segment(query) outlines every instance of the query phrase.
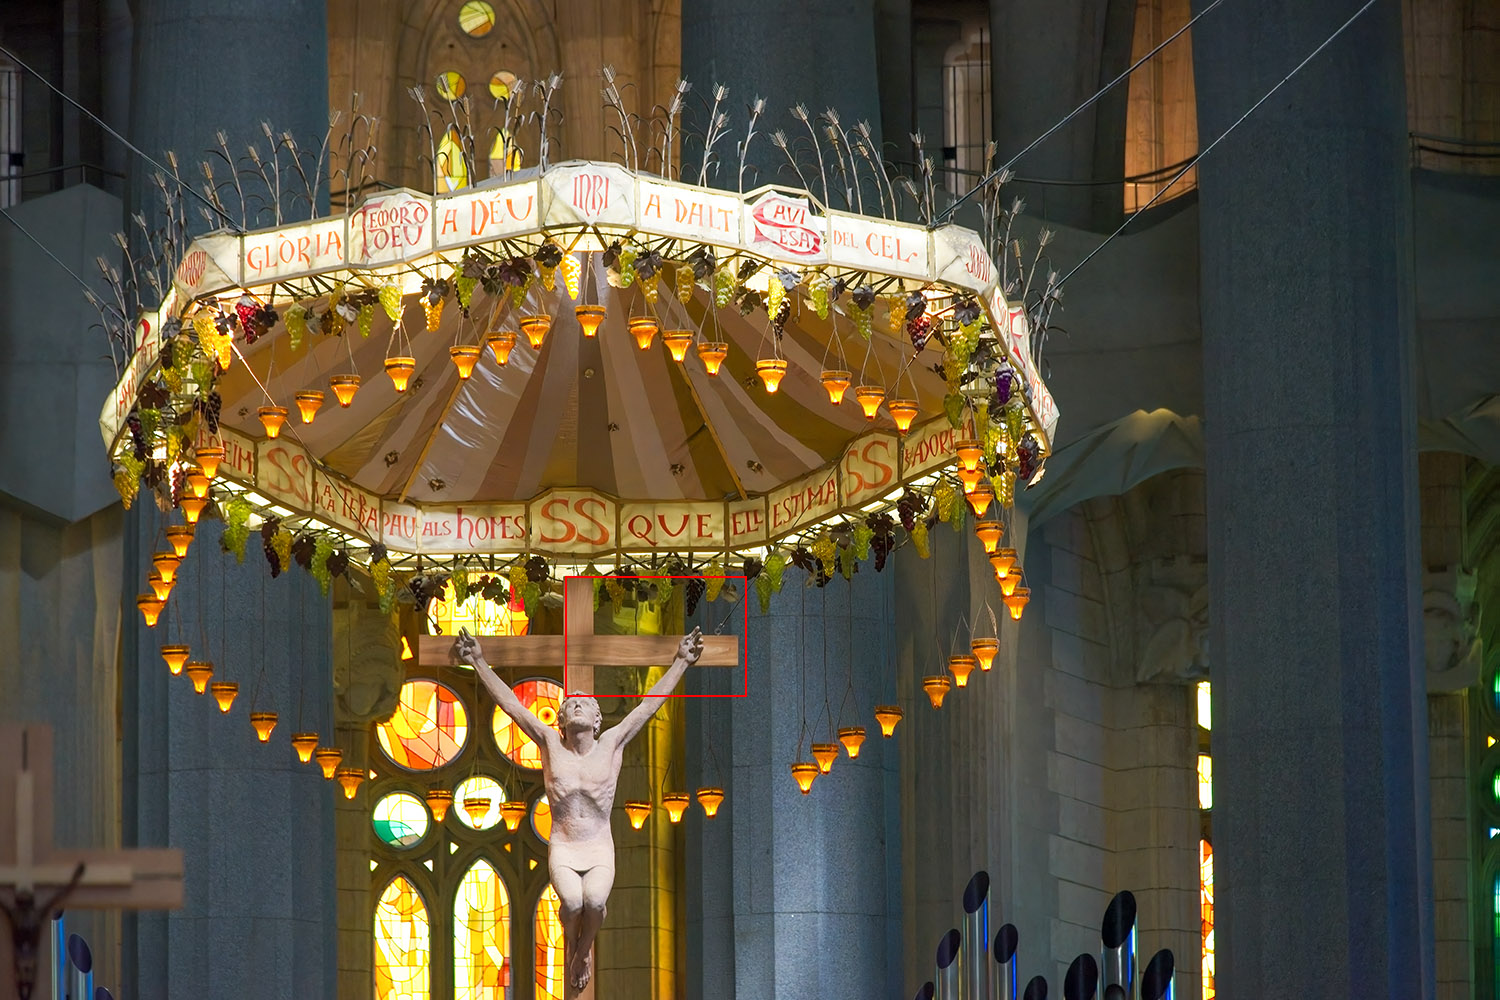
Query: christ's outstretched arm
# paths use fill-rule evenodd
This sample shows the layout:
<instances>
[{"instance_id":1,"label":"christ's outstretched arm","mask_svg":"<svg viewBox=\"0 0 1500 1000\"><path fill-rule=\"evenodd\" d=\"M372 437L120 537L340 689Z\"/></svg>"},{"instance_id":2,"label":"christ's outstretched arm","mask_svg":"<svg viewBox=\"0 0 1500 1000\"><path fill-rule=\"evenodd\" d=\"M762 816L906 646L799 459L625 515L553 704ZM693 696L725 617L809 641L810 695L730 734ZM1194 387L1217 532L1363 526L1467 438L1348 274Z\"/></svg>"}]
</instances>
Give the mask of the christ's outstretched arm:
<instances>
[{"instance_id":1,"label":"christ's outstretched arm","mask_svg":"<svg viewBox=\"0 0 1500 1000\"><path fill-rule=\"evenodd\" d=\"M621 722L610 731L615 737L618 745L622 746L634 737L657 711L681 680L688 667L696 663L703 651L703 642L700 628L695 628L693 632L684 637L675 655L673 663L646 695L640 704L631 710Z\"/></svg>"},{"instance_id":2,"label":"christ's outstretched arm","mask_svg":"<svg viewBox=\"0 0 1500 1000\"><path fill-rule=\"evenodd\" d=\"M488 664L483 655L477 640L465 630L461 630L453 648L453 654L456 659L472 666L497 704L540 749L547 746L547 734L553 731L523 705L510 687L495 672Z\"/></svg>"}]
</instances>

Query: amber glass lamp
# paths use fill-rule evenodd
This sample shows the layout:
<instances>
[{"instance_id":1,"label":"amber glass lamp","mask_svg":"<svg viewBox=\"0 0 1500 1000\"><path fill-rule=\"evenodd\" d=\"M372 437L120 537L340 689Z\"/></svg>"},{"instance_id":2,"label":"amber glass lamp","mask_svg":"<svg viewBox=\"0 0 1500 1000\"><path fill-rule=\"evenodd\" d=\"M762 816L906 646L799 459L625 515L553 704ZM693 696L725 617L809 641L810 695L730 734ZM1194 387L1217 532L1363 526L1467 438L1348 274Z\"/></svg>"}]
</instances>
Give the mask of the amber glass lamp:
<instances>
[{"instance_id":1,"label":"amber glass lamp","mask_svg":"<svg viewBox=\"0 0 1500 1000\"><path fill-rule=\"evenodd\" d=\"M997 521L990 520L977 522L974 531L981 542L987 555L995 553L999 542L1003 535L1003 526Z\"/></svg>"},{"instance_id":2,"label":"amber glass lamp","mask_svg":"<svg viewBox=\"0 0 1500 1000\"><path fill-rule=\"evenodd\" d=\"M281 429L287 420L288 412L287 408L279 406L269 405L258 408L258 417L263 426L267 439L274 439L278 437Z\"/></svg>"},{"instance_id":3,"label":"amber glass lamp","mask_svg":"<svg viewBox=\"0 0 1500 1000\"><path fill-rule=\"evenodd\" d=\"M200 466L188 466L184 473L183 483L192 496L202 498L207 496L211 479Z\"/></svg>"},{"instance_id":4,"label":"amber glass lamp","mask_svg":"<svg viewBox=\"0 0 1500 1000\"><path fill-rule=\"evenodd\" d=\"M764 384L767 393L774 393L778 391L780 383L786 375L788 366L785 360L777 358L760 359L756 363L756 369Z\"/></svg>"},{"instance_id":5,"label":"amber glass lamp","mask_svg":"<svg viewBox=\"0 0 1500 1000\"><path fill-rule=\"evenodd\" d=\"M1017 556L1015 548L1005 547L997 550L989 559L996 576L998 582L1003 582L1004 578L1015 564Z\"/></svg>"},{"instance_id":6,"label":"amber glass lamp","mask_svg":"<svg viewBox=\"0 0 1500 1000\"><path fill-rule=\"evenodd\" d=\"M804 795L809 794L813 783L820 771L818 763L812 762L798 762L790 765L791 772L799 788Z\"/></svg>"},{"instance_id":7,"label":"amber glass lamp","mask_svg":"<svg viewBox=\"0 0 1500 1000\"><path fill-rule=\"evenodd\" d=\"M625 804L624 808L633 829L640 830L642 826L652 810L652 802L648 800L628 800Z\"/></svg>"},{"instance_id":8,"label":"amber glass lamp","mask_svg":"<svg viewBox=\"0 0 1500 1000\"><path fill-rule=\"evenodd\" d=\"M155 569L163 581L170 584L174 583L176 571L181 562L182 558L173 551L161 551L153 554L152 562Z\"/></svg>"},{"instance_id":9,"label":"amber glass lamp","mask_svg":"<svg viewBox=\"0 0 1500 1000\"><path fill-rule=\"evenodd\" d=\"M828 394L830 405L840 405L851 383L852 373L846 370L823 370L821 376L821 382Z\"/></svg>"},{"instance_id":10,"label":"amber glass lamp","mask_svg":"<svg viewBox=\"0 0 1500 1000\"><path fill-rule=\"evenodd\" d=\"M136 600L137 607L141 611L146 627L156 627L164 602L153 593L140 594Z\"/></svg>"},{"instance_id":11,"label":"amber glass lamp","mask_svg":"<svg viewBox=\"0 0 1500 1000\"><path fill-rule=\"evenodd\" d=\"M364 780L365 776L363 771L357 768L338 768L336 778L342 789L346 799L353 800L360 785Z\"/></svg>"},{"instance_id":12,"label":"amber glass lamp","mask_svg":"<svg viewBox=\"0 0 1500 1000\"><path fill-rule=\"evenodd\" d=\"M291 744L295 750L301 763L309 763L318 743L318 734L314 732L304 732L294 734L291 739Z\"/></svg>"},{"instance_id":13,"label":"amber glass lamp","mask_svg":"<svg viewBox=\"0 0 1500 1000\"><path fill-rule=\"evenodd\" d=\"M161 654L172 675L180 675L190 655L190 650L187 645L173 644L160 646Z\"/></svg>"},{"instance_id":14,"label":"amber glass lamp","mask_svg":"<svg viewBox=\"0 0 1500 1000\"><path fill-rule=\"evenodd\" d=\"M575 313L585 338L594 338L606 315L606 309L602 305L586 305L575 306ZM572 297L576 298L576 294Z\"/></svg>"},{"instance_id":15,"label":"amber glass lamp","mask_svg":"<svg viewBox=\"0 0 1500 1000\"><path fill-rule=\"evenodd\" d=\"M361 377L357 374L340 374L331 376L329 380L330 386L336 397L341 408L349 408L361 383Z\"/></svg>"},{"instance_id":16,"label":"amber glass lamp","mask_svg":"<svg viewBox=\"0 0 1500 1000\"><path fill-rule=\"evenodd\" d=\"M887 405L887 409L896 425L899 433L904 434L909 431L915 418L919 412L919 406L917 400L907 399L893 399Z\"/></svg>"},{"instance_id":17,"label":"amber glass lamp","mask_svg":"<svg viewBox=\"0 0 1500 1000\"><path fill-rule=\"evenodd\" d=\"M470 378L482 352L480 347L473 345L456 345L449 348L450 356L457 370L460 379L465 380Z\"/></svg>"},{"instance_id":18,"label":"amber glass lamp","mask_svg":"<svg viewBox=\"0 0 1500 1000\"><path fill-rule=\"evenodd\" d=\"M850 759L856 759L859 755L860 749L866 738L866 731L864 726L854 726L850 727L843 727L838 730L838 739L843 745Z\"/></svg>"},{"instance_id":19,"label":"amber glass lamp","mask_svg":"<svg viewBox=\"0 0 1500 1000\"><path fill-rule=\"evenodd\" d=\"M190 525L172 525L165 528L165 535L174 552L180 559L185 557L194 534L194 528Z\"/></svg>"},{"instance_id":20,"label":"amber glass lamp","mask_svg":"<svg viewBox=\"0 0 1500 1000\"><path fill-rule=\"evenodd\" d=\"M550 315L530 315L520 319L519 326L533 349L540 349L550 329L551 323Z\"/></svg>"},{"instance_id":21,"label":"amber glass lamp","mask_svg":"<svg viewBox=\"0 0 1500 1000\"><path fill-rule=\"evenodd\" d=\"M410 356L393 356L385 358L385 369L397 393L405 392L415 368L415 358Z\"/></svg>"},{"instance_id":22,"label":"amber glass lamp","mask_svg":"<svg viewBox=\"0 0 1500 1000\"><path fill-rule=\"evenodd\" d=\"M904 716L903 710L897 706L889 705L875 707L874 715L880 727L883 738L891 738L897 726Z\"/></svg>"},{"instance_id":23,"label":"amber glass lamp","mask_svg":"<svg viewBox=\"0 0 1500 1000\"><path fill-rule=\"evenodd\" d=\"M203 511L208 505L208 499L189 495L179 498L178 505L183 513L185 521L190 525L196 525Z\"/></svg>"},{"instance_id":24,"label":"amber glass lamp","mask_svg":"<svg viewBox=\"0 0 1500 1000\"><path fill-rule=\"evenodd\" d=\"M502 802L500 808L501 817L507 830L513 832L518 829L527 812L527 806L525 801L516 800Z\"/></svg>"},{"instance_id":25,"label":"amber glass lamp","mask_svg":"<svg viewBox=\"0 0 1500 1000\"><path fill-rule=\"evenodd\" d=\"M209 661L190 661L186 664L185 672L192 682L195 692L200 695L206 692L209 679L213 673L213 664Z\"/></svg>"},{"instance_id":26,"label":"amber glass lamp","mask_svg":"<svg viewBox=\"0 0 1500 1000\"><path fill-rule=\"evenodd\" d=\"M717 376L724 361L727 357L728 349L728 342L702 342L697 348L699 356L705 367L706 372L711 376Z\"/></svg>"},{"instance_id":27,"label":"amber glass lamp","mask_svg":"<svg viewBox=\"0 0 1500 1000\"><path fill-rule=\"evenodd\" d=\"M210 692L221 712L226 714L230 711L238 693L238 683L229 681L213 682L209 687Z\"/></svg>"},{"instance_id":28,"label":"amber glass lamp","mask_svg":"<svg viewBox=\"0 0 1500 1000\"><path fill-rule=\"evenodd\" d=\"M971 654L958 654L949 657L949 670L953 675L956 686L960 688L966 687L971 673L977 665L977 659Z\"/></svg>"},{"instance_id":29,"label":"amber glass lamp","mask_svg":"<svg viewBox=\"0 0 1500 1000\"><path fill-rule=\"evenodd\" d=\"M314 752L314 757L322 770L325 779L334 779L339 765L342 759L342 750L332 747L320 747Z\"/></svg>"},{"instance_id":30,"label":"amber glass lamp","mask_svg":"<svg viewBox=\"0 0 1500 1000\"><path fill-rule=\"evenodd\" d=\"M977 637L971 640L971 649L981 671L989 671L998 652L998 642L995 638Z\"/></svg>"},{"instance_id":31,"label":"amber glass lamp","mask_svg":"<svg viewBox=\"0 0 1500 1000\"><path fill-rule=\"evenodd\" d=\"M278 721L278 713L271 711L251 712L250 717L250 722L256 733L259 741L263 743L269 742L270 736Z\"/></svg>"},{"instance_id":32,"label":"amber glass lamp","mask_svg":"<svg viewBox=\"0 0 1500 1000\"><path fill-rule=\"evenodd\" d=\"M721 787L711 786L705 786L698 789L697 798L705 813L706 817L711 819L715 817L725 797L725 793Z\"/></svg>"},{"instance_id":33,"label":"amber glass lamp","mask_svg":"<svg viewBox=\"0 0 1500 1000\"><path fill-rule=\"evenodd\" d=\"M934 709L940 709L947 694L951 688L951 682L948 676L944 675L926 676L923 681L923 687Z\"/></svg>"},{"instance_id":34,"label":"amber glass lamp","mask_svg":"<svg viewBox=\"0 0 1500 1000\"><path fill-rule=\"evenodd\" d=\"M440 788L432 788L425 793L425 800L436 823L442 823L453 803L453 794L451 790Z\"/></svg>"},{"instance_id":35,"label":"amber glass lamp","mask_svg":"<svg viewBox=\"0 0 1500 1000\"><path fill-rule=\"evenodd\" d=\"M1029 601L1030 589L1025 586L1017 586L1013 593L1003 598L1012 620L1020 621L1023 610Z\"/></svg>"},{"instance_id":36,"label":"amber glass lamp","mask_svg":"<svg viewBox=\"0 0 1500 1000\"><path fill-rule=\"evenodd\" d=\"M628 325L631 334L635 341L638 348L643 351L650 348L659 329L658 323L653 317L647 316L630 317Z\"/></svg>"},{"instance_id":37,"label":"amber glass lamp","mask_svg":"<svg viewBox=\"0 0 1500 1000\"><path fill-rule=\"evenodd\" d=\"M820 742L811 744L811 751L821 774L829 774L833 764L838 756L838 745L834 743L824 743Z\"/></svg>"},{"instance_id":38,"label":"amber glass lamp","mask_svg":"<svg viewBox=\"0 0 1500 1000\"><path fill-rule=\"evenodd\" d=\"M862 385L855 388L855 396L862 408L866 418L872 420L876 417L880 406L886 395L884 388L877 386Z\"/></svg>"},{"instance_id":39,"label":"amber glass lamp","mask_svg":"<svg viewBox=\"0 0 1500 1000\"><path fill-rule=\"evenodd\" d=\"M668 792L663 794L662 802L671 823L676 824L681 821L690 803L690 798L686 792Z\"/></svg>"},{"instance_id":40,"label":"amber glass lamp","mask_svg":"<svg viewBox=\"0 0 1500 1000\"><path fill-rule=\"evenodd\" d=\"M296 393L295 399L303 424L312 423L323 402L325 397L323 392L318 390L307 390Z\"/></svg>"},{"instance_id":41,"label":"amber glass lamp","mask_svg":"<svg viewBox=\"0 0 1500 1000\"><path fill-rule=\"evenodd\" d=\"M516 335L513 331L500 330L490 333L485 341L491 349L498 364L503 367L508 363L508 359L516 343Z\"/></svg>"},{"instance_id":42,"label":"amber glass lamp","mask_svg":"<svg viewBox=\"0 0 1500 1000\"><path fill-rule=\"evenodd\" d=\"M954 451L961 464L962 468L971 472L977 470L984 451L981 442L971 439L965 439L954 442Z\"/></svg>"},{"instance_id":43,"label":"amber glass lamp","mask_svg":"<svg viewBox=\"0 0 1500 1000\"><path fill-rule=\"evenodd\" d=\"M195 456L198 463L204 474L211 479L216 476L218 468L225 455L225 450L219 446L201 446L196 449Z\"/></svg>"}]
</instances>

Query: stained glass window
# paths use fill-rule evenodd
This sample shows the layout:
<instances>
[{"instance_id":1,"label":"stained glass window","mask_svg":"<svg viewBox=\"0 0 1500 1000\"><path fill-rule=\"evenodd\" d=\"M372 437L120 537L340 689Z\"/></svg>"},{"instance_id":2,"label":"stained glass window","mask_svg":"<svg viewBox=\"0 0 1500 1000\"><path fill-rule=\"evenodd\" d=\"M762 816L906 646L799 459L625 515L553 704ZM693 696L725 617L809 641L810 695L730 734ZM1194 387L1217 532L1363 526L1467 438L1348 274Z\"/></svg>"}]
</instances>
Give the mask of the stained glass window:
<instances>
[{"instance_id":1,"label":"stained glass window","mask_svg":"<svg viewBox=\"0 0 1500 1000\"><path fill-rule=\"evenodd\" d=\"M430 994L429 970L430 930L428 912L419 892L405 877L398 876L389 883L377 904L374 925L375 951L375 1000L425 1000Z\"/></svg>"},{"instance_id":2,"label":"stained glass window","mask_svg":"<svg viewBox=\"0 0 1500 1000\"><path fill-rule=\"evenodd\" d=\"M510 904L507 889L492 865L481 858L469 869L457 891L454 907L454 966L455 1000L506 1000L511 981L510 946Z\"/></svg>"},{"instance_id":3,"label":"stained glass window","mask_svg":"<svg viewBox=\"0 0 1500 1000\"><path fill-rule=\"evenodd\" d=\"M462 781L454 790L454 805L463 824L477 831L493 828L500 819L500 807L505 798L503 787L492 778L482 775L476 775Z\"/></svg>"},{"instance_id":4,"label":"stained glass window","mask_svg":"<svg viewBox=\"0 0 1500 1000\"><path fill-rule=\"evenodd\" d=\"M506 603L491 601L474 594L459 603L450 596L433 600L429 607L429 613L443 635L457 635L459 628L466 628L472 635L483 636L523 635L528 633L529 620L525 612L523 602L519 599ZM444 593L452 594L451 587Z\"/></svg>"},{"instance_id":5,"label":"stained glass window","mask_svg":"<svg viewBox=\"0 0 1500 1000\"><path fill-rule=\"evenodd\" d=\"M559 914L559 901L554 889L549 884L538 901L535 918L535 966L536 1000L563 1000L564 990L564 966L563 931Z\"/></svg>"},{"instance_id":6,"label":"stained glass window","mask_svg":"<svg viewBox=\"0 0 1500 1000\"><path fill-rule=\"evenodd\" d=\"M453 101L462 97L466 90L466 81L462 74L456 71L449 70L438 74L435 80L435 89L438 96L444 100Z\"/></svg>"},{"instance_id":7,"label":"stained glass window","mask_svg":"<svg viewBox=\"0 0 1500 1000\"><path fill-rule=\"evenodd\" d=\"M424 804L413 795L406 793L394 793L385 796L377 803L373 812L373 824L378 837L385 843L393 847L406 848L416 845L426 834L429 824L428 812Z\"/></svg>"},{"instance_id":8,"label":"stained glass window","mask_svg":"<svg viewBox=\"0 0 1500 1000\"><path fill-rule=\"evenodd\" d=\"M534 742L502 711L497 708L493 713L492 727L495 740L500 751L521 767L536 769L541 767L540 753ZM556 727L562 692L560 685L548 680L532 679L516 684L513 689L521 703L533 712L544 724Z\"/></svg>"},{"instance_id":9,"label":"stained glass window","mask_svg":"<svg viewBox=\"0 0 1500 1000\"><path fill-rule=\"evenodd\" d=\"M466 187L469 182L467 162L457 129L450 127L438 145L436 155L436 170L437 178L443 190L450 192Z\"/></svg>"},{"instance_id":10,"label":"stained glass window","mask_svg":"<svg viewBox=\"0 0 1500 1000\"><path fill-rule=\"evenodd\" d=\"M489 82L489 89L492 96L497 100L507 100L510 96L517 79L516 75L508 71L500 71L493 74Z\"/></svg>"},{"instance_id":11,"label":"stained glass window","mask_svg":"<svg viewBox=\"0 0 1500 1000\"><path fill-rule=\"evenodd\" d=\"M383 751L393 763L411 770L427 770L447 764L462 751L468 734L467 713L462 702L450 688L431 680L407 681L402 687L398 706L390 719L376 725L377 737Z\"/></svg>"},{"instance_id":12,"label":"stained glass window","mask_svg":"<svg viewBox=\"0 0 1500 1000\"><path fill-rule=\"evenodd\" d=\"M550 841L550 835L552 831L552 822L549 803L546 794L538 797L533 806L531 819L533 828L539 838L545 842Z\"/></svg>"},{"instance_id":13,"label":"stained glass window","mask_svg":"<svg viewBox=\"0 0 1500 1000\"><path fill-rule=\"evenodd\" d=\"M1196 685L1197 724L1204 730L1212 730L1211 691L1211 682L1203 681Z\"/></svg>"},{"instance_id":14,"label":"stained glass window","mask_svg":"<svg viewBox=\"0 0 1500 1000\"><path fill-rule=\"evenodd\" d=\"M1208 841L1200 840L1200 893L1203 949L1202 954L1202 964L1203 1000L1213 1000L1216 994L1215 985L1214 940L1214 884L1213 851Z\"/></svg>"},{"instance_id":15,"label":"stained glass window","mask_svg":"<svg viewBox=\"0 0 1500 1000\"><path fill-rule=\"evenodd\" d=\"M1201 810L1211 810L1213 803L1212 780L1212 757L1207 754L1199 754L1198 759L1198 794Z\"/></svg>"},{"instance_id":16,"label":"stained glass window","mask_svg":"<svg viewBox=\"0 0 1500 1000\"><path fill-rule=\"evenodd\" d=\"M469 36L477 38L487 35L495 27L496 15L493 6L484 0L467 0L460 9L458 17L459 27Z\"/></svg>"}]
</instances>

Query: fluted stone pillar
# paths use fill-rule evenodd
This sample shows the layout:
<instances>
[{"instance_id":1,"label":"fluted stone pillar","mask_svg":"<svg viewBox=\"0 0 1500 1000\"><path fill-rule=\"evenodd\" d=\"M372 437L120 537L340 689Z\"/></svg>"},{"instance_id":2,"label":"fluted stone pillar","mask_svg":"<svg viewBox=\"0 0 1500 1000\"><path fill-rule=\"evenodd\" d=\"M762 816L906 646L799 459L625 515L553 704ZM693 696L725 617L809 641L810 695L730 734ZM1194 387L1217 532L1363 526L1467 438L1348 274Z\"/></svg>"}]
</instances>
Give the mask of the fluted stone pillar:
<instances>
[{"instance_id":1,"label":"fluted stone pillar","mask_svg":"<svg viewBox=\"0 0 1500 1000\"><path fill-rule=\"evenodd\" d=\"M1200 166L1203 343L1214 739L1217 972L1222 995L1254 997L1432 997L1434 986L1426 717L1418 613L1409 200L1400 5L1379 2L1222 144ZM1225 5L1195 26L1193 39L1200 137L1216 137L1352 13L1335 0L1273 1L1248 7Z\"/></svg>"},{"instance_id":2,"label":"fluted stone pillar","mask_svg":"<svg viewBox=\"0 0 1500 1000\"><path fill-rule=\"evenodd\" d=\"M131 606L124 642L125 840L129 845L181 847L185 854L186 906L172 914L144 914L127 923L125 964L128 995L210 998L334 996L335 986L333 789L313 766L300 764L287 740L296 727L330 734L330 602L300 567L273 580L253 537L243 566L218 551L219 523L203 522L184 565L164 622L215 663L216 674L241 684L233 712L222 716L207 695L196 696L186 678L169 676L158 652L164 629L146 630ZM262 121L315 149L327 128L326 5L320 0L133 0L134 56L129 135L136 145L161 161L165 149L177 153L185 181L202 184L197 165L222 129L236 155L256 141L265 149ZM163 547L156 513L144 495L128 520L124 572L129 596L141 589L153 549ZM149 164L132 160L131 209L159 219ZM245 714L253 708L278 711L280 720L269 744L259 744ZM191 198L184 205L195 230L209 228ZM308 207L283 200L284 218L305 217ZM249 224L270 225L268 209Z\"/></svg>"},{"instance_id":3,"label":"fluted stone pillar","mask_svg":"<svg viewBox=\"0 0 1500 1000\"><path fill-rule=\"evenodd\" d=\"M718 818L707 822L698 810L686 831L689 947L688 994L746 1000L839 1000L896 995L900 985L898 754L895 744L880 739L872 707L891 698L894 685L891 656L893 573L866 568L849 583L837 577L824 588L804 589L805 573L787 568L784 587L763 616L751 594L749 697L733 700L697 700L689 706L686 742L694 785L722 773L728 798ZM801 745L801 759L811 760L810 741L833 741L832 726L864 724L870 733L857 760L841 757L804 797L789 771ZM699 677L699 684L743 691L743 677ZM700 614L710 627L717 626L725 606L716 603Z\"/></svg>"},{"instance_id":4,"label":"fluted stone pillar","mask_svg":"<svg viewBox=\"0 0 1500 1000\"><path fill-rule=\"evenodd\" d=\"M713 84L723 84L729 92L723 109L731 115L730 134L715 148L721 164L709 184L734 189L739 160L734 145L745 137L746 106L758 95L768 102L749 155L745 189L769 183L801 185L784 156L768 139L778 127L807 144L807 129L786 111L801 102L814 116L831 107L837 110L846 129L862 120L870 123L877 146L881 143L882 111L876 58L877 0L695 0L682 6L682 73L694 86L686 117L691 119L690 131L702 132ZM683 145L684 179L695 179L704 151L696 139ZM822 183L809 177L821 198Z\"/></svg>"}]
</instances>

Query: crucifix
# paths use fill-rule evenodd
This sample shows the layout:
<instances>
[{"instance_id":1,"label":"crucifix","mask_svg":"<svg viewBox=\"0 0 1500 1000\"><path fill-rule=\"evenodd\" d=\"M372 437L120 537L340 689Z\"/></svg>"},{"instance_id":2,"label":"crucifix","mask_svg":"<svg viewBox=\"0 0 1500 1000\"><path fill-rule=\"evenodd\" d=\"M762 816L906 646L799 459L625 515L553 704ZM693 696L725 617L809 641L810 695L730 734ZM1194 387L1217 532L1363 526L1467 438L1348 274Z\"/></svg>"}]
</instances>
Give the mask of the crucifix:
<instances>
[{"instance_id":1,"label":"crucifix","mask_svg":"<svg viewBox=\"0 0 1500 1000\"><path fill-rule=\"evenodd\" d=\"M610 831L610 818L625 745L646 725L691 665L739 665L739 636L702 636L698 629L683 637L594 635L594 580L577 577L565 581L564 635L474 638L463 632L456 643L444 637L421 637L422 663L437 663L445 653L473 667L500 707L537 744L542 756L544 779L553 816L553 832L549 842L549 876L559 899L564 935L564 983L566 1000L593 1000L593 944L604 915L615 872L614 847ZM650 666L672 664L625 718L605 732L597 701L591 695L595 665ZM522 703L491 666L535 666L562 663L566 650L566 681L570 689L560 706L556 729L541 722Z\"/></svg>"},{"instance_id":2,"label":"crucifix","mask_svg":"<svg viewBox=\"0 0 1500 1000\"><path fill-rule=\"evenodd\" d=\"M0 985L13 982L20 1000L51 1000L51 975L38 975L38 947L54 916L63 909L177 909L183 905L182 854L179 849L62 850L52 847L52 734L49 726L0 726L0 760L8 763L0 775L0 909L7 933L0 934Z\"/></svg>"}]
</instances>

